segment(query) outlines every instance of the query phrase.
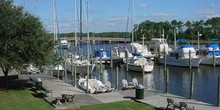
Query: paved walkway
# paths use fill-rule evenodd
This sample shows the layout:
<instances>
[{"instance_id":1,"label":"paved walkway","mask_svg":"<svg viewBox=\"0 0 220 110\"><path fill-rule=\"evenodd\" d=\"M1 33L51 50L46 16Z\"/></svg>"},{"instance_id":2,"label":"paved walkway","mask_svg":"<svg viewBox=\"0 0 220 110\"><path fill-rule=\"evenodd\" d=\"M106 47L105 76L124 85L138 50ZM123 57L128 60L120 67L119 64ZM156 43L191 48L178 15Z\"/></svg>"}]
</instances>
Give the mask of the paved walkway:
<instances>
[{"instance_id":1,"label":"paved walkway","mask_svg":"<svg viewBox=\"0 0 220 110\"><path fill-rule=\"evenodd\" d=\"M193 106L195 109L196 110L220 110L220 107L215 106L210 104L199 101L189 99L174 95L170 94L162 93L158 93L157 95L149 96L143 98L145 99L137 100L143 103L146 103L154 106L158 108L166 108L167 104L167 98L171 98L172 99L176 102L185 102L189 107Z\"/></svg>"},{"instance_id":2,"label":"paved walkway","mask_svg":"<svg viewBox=\"0 0 220 110\"><path fill-rule=\"evenodd\" d=\"M135 98L135 89L127 90L117 90L113 92L108 93L96 94L87 94L83 91L82 90L72 86L71 84L65 83L65 82L54 77L50 76L46 74L37 74L33 75L21 75L20 74L19 79L29 79L29 77L34 78L41 78L44 86L48 87L46 88L53 91L51 97L48 93L48 97L45 97L45 101L46 100L52 104L56 109L60 109L75 108L82 106L89 105L105 103L120 101L126 100L130 100ZM152 105L159 108L166 108L167 104L166 98L170 98L174 99L175 102L185 102L190 106L194 106L195 110L220 110L220 108L210 104L194 100L187 99L185 98L170 94L162 93L157 92L152 90L144 90L144 99L138 100L137 101L148 104ZM61 92L69 92L75 94L75 103L70 103L58 105L56 105L52 102L54 101L56 97L61 97Z\"/></svg>"}]
</instances>

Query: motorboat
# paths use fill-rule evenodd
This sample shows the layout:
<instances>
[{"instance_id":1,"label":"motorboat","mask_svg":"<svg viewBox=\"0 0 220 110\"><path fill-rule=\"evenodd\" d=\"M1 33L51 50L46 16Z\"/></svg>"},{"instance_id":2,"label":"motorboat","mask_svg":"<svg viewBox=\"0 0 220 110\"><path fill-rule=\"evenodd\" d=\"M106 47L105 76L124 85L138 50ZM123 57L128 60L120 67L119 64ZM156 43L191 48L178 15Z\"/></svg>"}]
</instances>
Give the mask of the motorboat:
<instances>
[{"instance_id":1,"label":"motorboat","mask_svg":"<svg viewBox=\"0 0 220 110\"><path fill-rule=\"evenodd\" d=\"M40 73L40 69L36 67L32 64L28 64L27 66L26 64L26 72L28 73L37 74L35 73Z\"/></svg>"},{"instance_id":2,"label":"motorboat","mask_svg":"<svg viewBox=\"0 0 220 110\"><path fill-rule=\"evenodd\" d=\"M132 58L128 60L127 64L126 63L125 66L128 65L128 70L132 71L143 72L143 71L146 72L150 72L152 71L154 67L154 63L150 58L146 58L142 56L138 55L133 55L133 56Z\"/></svg>"},{"instance_id":3,"label":"motorboat","mask_svg":"<svg viewBox=\"0 0 220 110\"><path fill-rule=\"evenodd\" d=\"M102 49L98 49L100 50L95 51L94 59L93 60L97 63L105 63L110 64L111 58L112 57L112 62L115 64L123 63L123 57L122 57L115 55L112 53L112 56L111 55L110 51Z\"/></svg>"},{"instance_id":4,"label":"motorboat","mask_svg":"<svg viewBox=\"0 0 220 110\"><path fill-rule=\"evenodd\" d=\"M161 55L165 52L167 55L169 50L170 52L171 49L168 44L166 39L162 38L152 38L149 44L148 49L149 47L150 52L152 52L152 54L157 54Z\"/></svg>"},{"instance_id":5,"label":"motorboat","mask_svg":"<svg viewBox=\"0 0 220 110\"><path fill-rule=\"evenodd\" d=\"M188 67L199 67L199 65L202 60L202 58L201 58L196 55L196 51L193 46L189 44L184 44L186 45L183 45L174 50L170 51L169 51L167 55L165 55L166 57L165 59L164 55L161 55L158 60L160 64L164 64L165 61L166 63L166 64L171 66ZM191 51L191 56L190 54Z\"/></svg>"},{"instance_id":6,"label":"motorboat","mask_svg":"<svg viewBox=\"0 0 220 110\"><path fill-rule=\"evenodd\" d=\"M154 55L149 51L148 52L148 47L145 45L144 45L137 43L131 43L131 47L134 49L134 53L138 53L142 56L147 58L151 57L151 58L156 56Z\"/></svg>"},{"instance_id":7,"label":"motorboat","mask_svg":"<svg viewBox=\"0 0 220 110\"><path fill-rule=\"evenodd\" d=\"M56 77L58 77L59 75L59 77L64 75L64 69L62 65L54 65L52 69L52 75Z\"/></svg>"},{"instance_id":8,"label":"motorboat","mask_svg":"<svg viewBox=\"0 0 220 110\"><path fill-rule=\"evenodd\" d=\"M67 40L63 39L61 39L59 48L64 49L68 49L69 48L69 44L68 44Z\"/></svg>"},{"instance_id":9,"label":"motorboat","mask_svg":"<svg viewBox=\"0 0 220 110\"><path fill-rule=\"evenodd\" d=\"M218 44L210 44L208 45L202 46L197 52L199 56L203 58L201 62L201 64L206 65L220 65L220 52Z\"/></svg>"},{"instance_id":10,"label":"motorboat","mask_svg":"<svg viewBox=\"0 0 220 110\"><path fill-rule=\"evenodd\" d=\"M109 91L108 87L99 80L95 79L88 79L88 92L93 94L98 93L108 92ZM85 91L87 91L87 78L80 78L78 82L79 87Z\"/></svg>"}]
</instances>

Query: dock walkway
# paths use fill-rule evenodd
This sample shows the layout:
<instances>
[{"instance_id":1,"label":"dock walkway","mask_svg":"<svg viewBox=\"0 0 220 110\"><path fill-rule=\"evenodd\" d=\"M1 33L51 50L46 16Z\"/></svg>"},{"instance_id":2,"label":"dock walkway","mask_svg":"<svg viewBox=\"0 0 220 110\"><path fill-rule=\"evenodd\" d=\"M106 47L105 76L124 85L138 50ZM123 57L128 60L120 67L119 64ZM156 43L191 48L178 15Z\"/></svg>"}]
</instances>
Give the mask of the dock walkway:
<instances>
[{"instance_id":1,"label":"dock walkway","mask_svg":"<svg viewBox=\"0 0 220 110\"><path fill-rule=\"evenodd\" d=\"M167 105L167 98L171 98L176 102L184 102L188 104L186 105L193 106L194 106L195 110L220 110L220 107L199 101L188 99L178 96L170 94L158 92L153 90L149 90L145 89L144 92L144 99L136 100L135 97L135 89L125 90L117 90L114 92L105 93L99 94L88 94L81 90L76 87L74 87L70 84L66 83L65 82L47 74L43 74L27 75L19 75L19 79L29 79L29 77L34 78L41 78L43 86L45 86L49 89L53 91L52 96L48 95L48 97L43 98L50 103L57 109L64 109L77 108L81 106L98 104L105 103L120 101L129 100L134 99L139 102L149 104L158 108L164 109ZM62 92L66 92L65 91L71 92L75 94L74 101L74 103L72 102L65 104L57 105L52 102L57 98L55 97L60 97Z\"/></svg>"}]
</instances>

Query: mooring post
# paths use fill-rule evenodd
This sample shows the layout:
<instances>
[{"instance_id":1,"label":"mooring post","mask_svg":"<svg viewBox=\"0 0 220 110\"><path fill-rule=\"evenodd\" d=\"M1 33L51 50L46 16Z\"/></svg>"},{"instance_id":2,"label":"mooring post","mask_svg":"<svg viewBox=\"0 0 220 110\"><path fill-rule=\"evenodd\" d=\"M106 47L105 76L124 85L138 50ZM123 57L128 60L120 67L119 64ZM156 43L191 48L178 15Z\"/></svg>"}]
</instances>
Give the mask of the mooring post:
<instances>
[{"instance_id":1,"label":"mooring post","mask_svg":"<svg viewBox=\"0 0 220 110\"><path fill-rule=\"evenodd\" d=\"M219 108L220 104L220 100L219 102L220 98L220 77L218 77L217 92L217 105Z\"/></svg>"},{"instance_id":2,"label":"mooring post","mask_svg":"<svg viewBox=\"0 0 220 110\"><path fill-rule=\"evenodd\" d=\"M118 90L118 67L116 67L116 90Z\"/></svg>"},{"instance_id":3,"label":"mooring post","mask_svg":"<svg viewBox=\"0 0 220 110\"><path fill-rule=\"evenodd\" d=\"M166 73L167 63L167 59L165 51L165 47L164 49L164 54L163 52L164 56L164 73Z\"/></svg>"},{"instance_id":4,"label":"mooring post","mask_svg":"<svg viewBox=\"0 0 220 110\"><path fill-rule=\"evenodd\" d=\"M111 47L110 56L110 66L112 69L113 65L113 59L112 58L113 54L112 49Z\"/></svg>"},{"instance_id":5,"label":"mooring post","mask_svg":"<svg viewBox=\"0 0 220 110\"><path fill-rule=\"evenodd\" d=\"M77 84L76 75L76 64L74 62L74 82L75 88Z\"/></svg>"},{"instance_id":6,"label":"mooring post","mask_svg":"<svg viewBox=\"0 0 220 110\"><path fill-rule=\"evenodd\" d=\"M102 61L103 51L101 51L100 58L100 71L99 80L103 81L102 78Z\"/></svg>"},{"instance_id":7,"label":"mooring post","mask_svg":"<svg viewBox=\"0 0 220 110\"><path fill-rule=\"evenodd\" d=\"M64 64L65 68L64 66L64 79L66 83L67 81L67 65L65 60Z\"/></svg>"},{"instance_id":8,"label":"mooring post","mask_svg":"<svg viewBox=\"0 0 220 110\"><path fill-rule=\"evenodd\" d=\"M169 93L169 72L167 67L166 70L166 74L165 72L166 79L165 81L167 82L165 84L166 86L165 90L166 88L166 93Z\"/></svg>"},{"instance_id":9,"label":"mooring post","mask_svg":"<svg viewBox=\"0 0 220 110\"><path fill-rule=\"evenodd\" d=\"M194 90L194 72L191 72L190 70L190 78L191 76L190 85L190 97L188 98L192 99Z\"/></svg>"},{"instance_id":10,"label":"mooring post","mask_svg":"<svg viewBox=\"0 0 220 110\"><path fill-rule=\"evenodd\" d=\"M129 54L127 50L125 54L126 60L126 80L128 80L128 54Z\"/></svg>"},{"instance_id":11,"label":"mooring post","mask_svg":"<svg viewBox=\"0 0 220 110\"><path fill-rule=\"evenodd\" d=\"M73 68L73 62L72 64L73 60L73 54L71 54L71 65L70 65L71 67L71 71L72 83L75 88L74 79L75 79L74 76L73 70L74 66Z\"/></svg>"},{"instance_id":12,"label":"mooring post","mask_svg":"<svg viewBox=\"0 0 220 110\"><path fill-rule=\"evenodd\" d=\"M191 50L189 50L189 69L193 68L191 66Z\"/></svg>"},{"instance_id":13,"label":"mooring post","mask_svg":"<svg viewBox=\"0 0 220 110\"><path fill-rule=\"evenodd\" d=\"M215 58L215 50L213 50L213 66L214 68L216 63Z\"/></svg>"}]
</instances>

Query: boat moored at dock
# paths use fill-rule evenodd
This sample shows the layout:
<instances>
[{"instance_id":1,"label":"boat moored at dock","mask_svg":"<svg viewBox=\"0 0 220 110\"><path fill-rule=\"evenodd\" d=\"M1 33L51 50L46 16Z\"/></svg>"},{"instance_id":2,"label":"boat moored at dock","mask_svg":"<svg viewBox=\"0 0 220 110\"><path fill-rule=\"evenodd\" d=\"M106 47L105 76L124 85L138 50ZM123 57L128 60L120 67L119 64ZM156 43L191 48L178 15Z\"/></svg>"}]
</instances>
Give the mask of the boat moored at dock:
<instances>
[{"instance_id":1,"label":"boat moored at dock","mask_svg":"<svg viewBox=\"0 0 220 110\"><path fill-rule=\"evenodd\" d=\"M202 60L202 58L198 57L196 54L196 52L192 45L188 44L184 45L172 51L170 51L169 50L168 55L162 56L159 57L158 60L160 64L164 64L166 61L166 64L171 66L188 67L197 67L195 68L199 67L199 65Z\"/></svg>"}]
</instances>

